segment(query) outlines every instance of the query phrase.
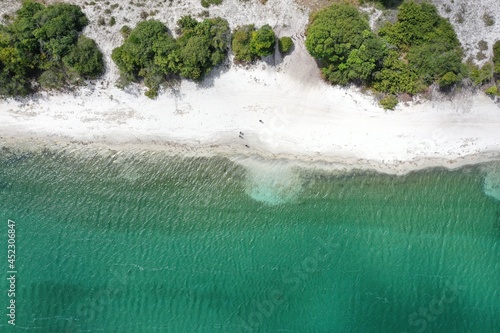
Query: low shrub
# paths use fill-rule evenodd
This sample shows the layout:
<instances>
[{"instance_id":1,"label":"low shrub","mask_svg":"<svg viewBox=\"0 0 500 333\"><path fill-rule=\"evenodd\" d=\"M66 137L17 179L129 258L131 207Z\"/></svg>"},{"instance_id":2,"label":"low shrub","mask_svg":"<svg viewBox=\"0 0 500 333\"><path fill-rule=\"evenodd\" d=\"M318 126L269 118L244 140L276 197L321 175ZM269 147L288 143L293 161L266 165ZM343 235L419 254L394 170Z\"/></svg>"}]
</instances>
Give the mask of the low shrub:
<instances>
[{"instance_id":1,"label":"low shrub","mask_svg":"<svg viewBox=\"0 0 500 333\"><path fill-rule=\"evenodd\" d=\"M380 100L379 103L379 104L383 109L388 110L392 110L397 106L398 102L398 100L396 96L392 95L388 95Z\"/></svg>"},{"instance_id":2,"label":"low shrub","mask_svg":"<svg viewBox=\"0 0 500 333\"><path fill-rule=\"evenodd\" d=\"M487 27L493 26L495 24L495 20L493 16L487 13L483 13L485 14L482 17L483 21Z\"/></svg>"},{"instance_id":3,"label":"low shrub","mask_svg":"<svg viewBox=\"0 0 500 333\"><path fill-rule=\"evenodd\" d=\"M281 37L278 41L278 48L281 54L286 55L284 54L289 54L292 50L294 46L293 39L292 41L291 37L285 36L283 37Z\"/></svg>"},{"instance_id":4,"label":"low shrub","mask_svg":"<svg viewBox=\"0 0 500 333\"><path fill-rule=\"evenodd\" d=\"M492 86L485 91L485 93L491 96L500 96L500 89L495 85L493 86Z\"/></svg>"},{"instance_id":5,"label":"low shrub","mask_svg":"<svg viewBox=\"0 0 500 333\"><path fill-rule=\"evenodd\" d=\"M250 43L252 38L252 34L255 30L255 25L246 25L237 28L233 33L232 38L232 50L234 54L236 61L249 63L256 59L256 55L251 51Z\"/></svg>"},{"instance_id":6,"label":"low shrub","mask_svg":"<svg viewBox=\"0 0 500 333\"><path fill-rule=\"evenodd\" d=\"M493 46L493 56L492 60L494 67L494 71L496 75L500 75L500 40L498 41L496 41Z\"/></svg>"},{"instance_id":7,"label":"low shrub","mask_svg":"<svg viewBox=\"0 0 500 333\"><path fill-rule=\"evenodd\" d=\"M129 26L125 25L120 29L120 32L122 36L122 37L126 39L130 34L132 30Z\"/></svg>"},{"instance_id":8,"label":"low shrub","mask_svg":"<svg viewBox=\"0 0 500 333\"><path fill-rule=\"evenodd\" d=\"M470 63L467 64L468 71L469 76L471 79L474 85L478 86L486 83L492 80L493 76L493 64L489 62L486 62L481 68L474 64Z\"/></svg>"},{"instance_id":9,"label":"low shrub","mask_svg":"<svg viewBox=\"0 0 500 333\"><path fill-rule=\"evenodd\" d=\"M212 5L220 5L222 2L222 0L201 0L201 3L202 7L207 8L211 6Z\"/></svg>"}]
</instances>

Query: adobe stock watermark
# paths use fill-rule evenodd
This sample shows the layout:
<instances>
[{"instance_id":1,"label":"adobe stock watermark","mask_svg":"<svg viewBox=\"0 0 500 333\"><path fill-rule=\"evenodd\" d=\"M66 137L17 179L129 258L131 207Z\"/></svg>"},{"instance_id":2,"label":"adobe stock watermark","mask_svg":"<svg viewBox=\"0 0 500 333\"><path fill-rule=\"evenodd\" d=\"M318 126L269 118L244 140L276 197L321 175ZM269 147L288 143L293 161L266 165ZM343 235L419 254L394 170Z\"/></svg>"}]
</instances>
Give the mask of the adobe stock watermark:
<instances>
[{"instance_id":1,"label":"adobe stock watermark","mask_svg":"<svg viewBox=\"0 0 500 333\"><path fill-rule=\"evenodd\" d=\"M287 128L290 123L289 119L285 116L285 110L282 108L275 109L273 108L266 117L264 124L265 128L260 131L261 140L272 148L276 148L280 145L280 141L278 135L284 132Z\"/></svg>"},{"instance_id":2,"label":"adobe stock watermark","mask_svg":"<svg viewBox=\"0 0 500 333\"><path fill-rule=\"evenodd\" d=\"M8 301L7 312L8 324L12 326L16 326L16 283L17 277L16 254L16 222L9 219L7 222L8 235L7 246L7 275L8 287L7 291Z\"/></svg>"},{"instance_id":3,"label":"adobe stock watermark","mask_svg":"<svg viewBox=\"0 0 500 333\"><path fill-rule=\"evenodd\" d=\"M419 309L408 316L408 323L412 328L408 330L400 333L423 333L429 326L433 322L440 316L444 314L449 308L451 304L457 301L461 292L465 291L465 286L459 285L455 282L454 283L446 282L445 286L440 295L429 301L429 303L419 307Z\"/></svg>"},{"instance_id":4,"label":"adobe stock watermark","mask_svg":"<svg viewBox=\"0 0 500 333\"><path fill-rule=\"evenodd\" d=\"M263 325L265 320L270 317L286 302L289 295L298 290L311 275L318 271L319 266L330 258L334 250L335 245L333 242L335 239L335 234L326 239L317 239L318 245L311 256L304 258L298 266L282 275L282 287L274 289L261 299L252 301L252 307L254 310L244 317L238 316L239 328L240 332L254 331Z\"/></svg>"}]
</instances>

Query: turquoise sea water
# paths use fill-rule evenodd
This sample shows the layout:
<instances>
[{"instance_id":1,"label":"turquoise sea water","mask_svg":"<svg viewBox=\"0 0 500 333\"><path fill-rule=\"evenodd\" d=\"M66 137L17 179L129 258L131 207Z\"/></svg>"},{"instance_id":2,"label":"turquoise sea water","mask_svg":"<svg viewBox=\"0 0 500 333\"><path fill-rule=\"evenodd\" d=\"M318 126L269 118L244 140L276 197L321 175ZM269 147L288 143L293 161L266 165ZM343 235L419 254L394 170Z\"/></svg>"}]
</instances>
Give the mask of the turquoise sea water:
<instances>
[{"instance_id":1,"label":"turquoise sea water","mask_svg":"<svg viewBox=\"0 0 500 333\"><path fill-rule=\"evenodd\" d=\"M122 152L93 149L38 150L26 151L3 148L0 157L1 270L4 275L1 300L0 332L400 332L500 332L500 201L492 197L500 182L494 166L473 166L454 171L435 169L398 176L357 172L340 175L291 167L282 162L245 162L246 167L223 158L179 158L156 152L134 151ZM16 221L16 327L8 325L7 262L8 219Z\"/></svg>"}]
</instances>

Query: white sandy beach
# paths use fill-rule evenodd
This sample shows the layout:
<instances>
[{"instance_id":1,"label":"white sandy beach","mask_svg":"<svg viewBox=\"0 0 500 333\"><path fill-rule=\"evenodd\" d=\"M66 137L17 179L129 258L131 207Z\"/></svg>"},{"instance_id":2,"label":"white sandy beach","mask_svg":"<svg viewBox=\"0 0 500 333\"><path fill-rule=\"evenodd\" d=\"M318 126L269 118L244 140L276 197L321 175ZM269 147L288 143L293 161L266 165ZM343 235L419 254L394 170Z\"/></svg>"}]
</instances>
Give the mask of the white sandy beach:
<instances>
[{"instance_id":1,"label":"white sandy beach","mask_svg":"<svg viewBox=\"0 0 500 333\"><path fill-rule=\"evenodd\" d=\"M265 7L259 3L243 4L236 0L224 0L223 5L210 10L210 15L226 17L232 27L245 23L271 24L277 34L294 36L296 48L290 56L266 59L247 68L228 63L215 71L200 85L186 81L175 87L165 89L155 101L145 97L140 87L132 86L124 91L114 87L117 71L113 64L108 62L108 70L104 79L92 86L70 93L61 94L43 93L25 100L0 100L0 135L4 141L44 139L55 142L89 142L111 146L135 145L181 153L257 156L305 161L326 161L343 169L362 168L397 173L433 166L457 167L464 164L500 159L500 106L482 93L457 93L450 99L437 94L428 101L415 101L387 112L379 108L375 98L354 89L332 87L322 81L316 65L305 49L303 32L307 23L308 11L297 7L289 0L270 0ZM92 23L83 32L97 41L108 59L112 49L121 44L122 39L118 31L123 24L123 15L117 13L117 25L100 29L96 24L98 16L88 5L85 10ZM177 18L190 12L196 14L202 10L198 1L191 1L170 9L166 6L156 8L161 12L154 17L168 23L172 30ZM500 21L483 33L494 39L500 37ZM137 21L140 8L129 17L131 27ZM271 10L279 4L284 10ZM239 139L239 131L245 134Z\"/></svg>"}]
</instances>

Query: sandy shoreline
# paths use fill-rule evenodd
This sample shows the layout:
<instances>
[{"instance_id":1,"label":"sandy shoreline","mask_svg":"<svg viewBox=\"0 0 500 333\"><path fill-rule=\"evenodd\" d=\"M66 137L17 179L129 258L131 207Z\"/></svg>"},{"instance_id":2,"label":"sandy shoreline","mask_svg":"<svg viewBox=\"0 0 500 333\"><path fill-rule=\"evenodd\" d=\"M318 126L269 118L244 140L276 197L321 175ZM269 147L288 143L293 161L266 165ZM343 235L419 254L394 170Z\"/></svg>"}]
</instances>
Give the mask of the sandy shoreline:
<instances>
[{"instance_id":1,"label":"sandy shoreline","mask_svg":"<svg viewBox=\"0 0 500 333\"><path fill-rule=\"evenodd\" d=\"M122 149L129 147L166 151L172 154L221 155L226 156L258 156L268 159L285 159L300 162L329 163L333 169L372 169L384 172L402 174L413 170L438 166L450 168L492 160L500 160L500 108L487 97L480 94L464 94L451 101L427 101L409 106L402 106L393 112L386 112L379 108L374 99L353 90L331 87L320 81L303 89L301 82L275 70L271 65L264 68L232 69L213 79L211 87L204 88L185 81L177 89L166 91L153 102L139 92L129 93L113 88L82 89L76 93L51 96L43 95L23 102L11 100L1 102L0 117L0 132L2 137L9 140L91 144Z\"/></svg>"},{"instance_id":2,"label":"sandy shoreline","mask_svg":"<svg viewBox=\"0 0 500 333\"><path fill-rule=\"evenodd\" d=\"M0 100L0 136L4 142L44 142L48 144L91 143L96 146L124 149L131 147L166 151L173 154L183 154L237 156L254 156L269 159L284 159L304 163L325 163L336 169L371 169L385 172L401 174L418 169L439 166L450 168L493 160L500 160L500 107L484 94L467 92L457 93L450 99L437 95L428 101L415 101L407 105L399 105L395 111L387 112L378 107L376 99L355 89L332 87L321 80L316 64L303 47L303 30L307 22L308 12L287 0L287 10L282 13L265 12L264 16L258 15L267 9L260 4L244 4L250 14L246 16L237 15L236 1L226 0L222 6L210 11L212 15L232 16L230 26L267 20L280 35L292 35L297 47L289 57L271 57L246 68L232 64L231 60L216 70L199 85L186 81L162 91L157 100L149 100L138 85L123 90L113 87L118 73L113 65L108 62L108 71L102 81L70 93L57 94L43 93L25 100ZM86 11L92 22L84 33L98 41L108 59L112 48L122 43L117 31L111 31L113 38L107 38L95 24L97 18L87 5ZM199 4L193 1L189 6L179 6L171 15L168 8L160 9L159 19L170 23ZM120 30L122 17L117 16L118 23L114 30Z\"/></svg>"}]
</instances>

